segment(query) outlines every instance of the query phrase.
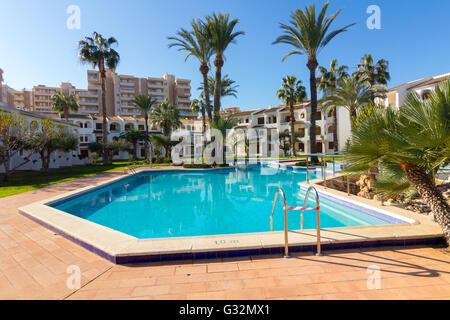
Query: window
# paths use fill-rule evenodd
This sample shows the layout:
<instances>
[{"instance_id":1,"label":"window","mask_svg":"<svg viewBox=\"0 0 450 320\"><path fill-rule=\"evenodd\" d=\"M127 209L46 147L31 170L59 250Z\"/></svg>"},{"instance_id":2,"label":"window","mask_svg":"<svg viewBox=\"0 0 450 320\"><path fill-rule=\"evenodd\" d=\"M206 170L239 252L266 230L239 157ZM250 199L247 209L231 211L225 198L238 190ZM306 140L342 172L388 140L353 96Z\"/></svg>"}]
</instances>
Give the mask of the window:
<instances>
[{"instance_id":1,"label":"window","mask_svg":"<svg viewBox=\"0 0 450 320\"><path fill-rule=\"evenodd\" d=\"M144 125L139 125L138 128L140 130L145 130L145 129Z\"/></svg>"},{"instance_id":2,"label":"window","mask_svg":"<svg viewBox=\"0 0 450 320\"><path fill-rule=\"evenodd\" d=\"M96 130L102 130L102 123L96 123Z\"/></svg>"},{"instance_id":3,"label":"window","mask_svg":"<svg viewBox=\"0 0 450 320\"><path fill-rule=\"evenodd\" d=\"M333 128L334 130L333 125L330 125L328 128L328 133L333 133Z\"/></svg>"},{"instance_id":4,"label":"window","mask_svg":"<svg viewBox=\"0 0 450 320\"><path fill-rule=\"evenodd\" d=\"M316 114L316 120L321 120L322 116L322 114L319 110Z\"/></svg>"},{"instance_id":5,"label":"window","mask_svg":"<svg viewBox=\"0 0 450 320\"><path fill-rule=\"evenodd\" d=\"M298 133L299 131L300 138L306 137L305 136L305 129L303 128L299 128Z\"/></svg>"},{"instance_id":6,"label":"window","mask_svg":"<svg viewBox=\"0 0 450 320\"><path fill-rule=\"evenodd\" d=\"M328 145L329 149L334 150L334 141L333 143L332 141L328 143Z\"/></svg>"},{"instance_id":7,"label":"window","mask_svg":"<svg viewBox=\"0 0 450 320\"><path fill-rule=\"evenodd\" d=\"M262 117L260 118L258 118L258 124L260 125L264 124L264 118Z\"/></svg>"},{"instance_id":8,"label":"window","mask_svg":"<svg viewBox=\"0 0 450 320\"><path fill-rule=\"evenodd\" d=\"M321 127L320 126L316 126L316 135L321 135Z\"/></svg>"}]
</instances>

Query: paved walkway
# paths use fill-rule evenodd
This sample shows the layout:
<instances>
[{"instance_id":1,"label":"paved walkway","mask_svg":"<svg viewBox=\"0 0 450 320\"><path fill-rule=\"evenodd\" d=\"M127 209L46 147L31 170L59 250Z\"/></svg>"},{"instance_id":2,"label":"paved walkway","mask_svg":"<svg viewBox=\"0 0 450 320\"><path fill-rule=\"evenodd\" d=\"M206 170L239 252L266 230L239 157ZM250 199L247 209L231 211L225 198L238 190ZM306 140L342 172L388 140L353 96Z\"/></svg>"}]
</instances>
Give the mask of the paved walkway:
<instances>
[{"instance_id":1,"label":"paved walkway","mask_svg":"<svg viewBox=\"0 0 450 320\"><path fill-rule=\"evenodd\" d=\"M201 261L188 261L117 266L59 236L17 213L18 207L114 177L121 173L109 173L101 176L85 178L5 198L0 199L0 299L450 299L450 254L441 248L427 247L405 247L334 251L326 253L325 257L316 257L310 253L302 253L289 259L283 259L278 256L261 256ZM82 273L81 289L74 290L67 288L67 267L77 265ZM379 267L380 283L372 278L377 275ZM371 291L369 287L380 287Z\"/></svg>"}]
</instances>

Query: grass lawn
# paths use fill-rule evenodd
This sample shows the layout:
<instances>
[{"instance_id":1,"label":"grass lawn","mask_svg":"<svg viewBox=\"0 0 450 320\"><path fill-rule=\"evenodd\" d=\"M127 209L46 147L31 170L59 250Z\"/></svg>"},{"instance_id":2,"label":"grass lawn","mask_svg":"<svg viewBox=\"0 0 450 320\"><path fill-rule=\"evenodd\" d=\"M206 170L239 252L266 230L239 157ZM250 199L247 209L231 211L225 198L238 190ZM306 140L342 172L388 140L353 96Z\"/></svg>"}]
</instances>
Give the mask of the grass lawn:
<instances>
[{"instance_id":1,"label":"grass lawn","mask_svg":"<svg viewBox=\"0 0 450 320\"><path fill-rule=\"evenodd\" d=\"M51 185L76 179L114 171L122 171L131 164L128 162L114 162L112 165L104 166L102 164L73 167L50 170L48 174L44 175L37 171L19 171L10 176L9 181L5 183L2 176L0 174L0 198L22 193ZM166 166L169 164L154 164L154 166Z\"/></svg>"}]
</instances>

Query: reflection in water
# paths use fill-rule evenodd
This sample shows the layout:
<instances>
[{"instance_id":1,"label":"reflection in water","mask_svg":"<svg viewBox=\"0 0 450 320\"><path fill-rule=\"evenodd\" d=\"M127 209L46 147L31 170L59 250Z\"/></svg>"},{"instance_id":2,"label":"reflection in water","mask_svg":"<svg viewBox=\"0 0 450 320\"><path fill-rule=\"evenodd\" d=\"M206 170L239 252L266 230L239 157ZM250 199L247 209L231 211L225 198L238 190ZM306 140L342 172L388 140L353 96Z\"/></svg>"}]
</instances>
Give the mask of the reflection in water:
<instances>
[{"instance_id":1,"label":"reflection in water","mask_svg":"<svg viewBox=\"0 0 450 320\"><path fill-rule=\"evenodd\" d=\"M139 238L155 238L270 231L269 219L274 195L279 186L284 189L290 205L303 205L304 195L300 193L298 183L306 180L306 172L280 171L276 174L266 167L254 166L246 169L227 169L218 171L198 172L191 171L175 172L155 172L142 174L119 181L103 188L57 205L56 208ZM350 225L381 224L385 222L369 216L362 217L356 210L324 201L321 221L323 227L337 227ZM283 224L281 200L274 215L274 230L282 230ZM299 212L289 213L289 229L299 229ZM315 214L305 214L305 228L315 228ZM317 177L311 174L311 180Z\"/></svg>"}]
</instances>

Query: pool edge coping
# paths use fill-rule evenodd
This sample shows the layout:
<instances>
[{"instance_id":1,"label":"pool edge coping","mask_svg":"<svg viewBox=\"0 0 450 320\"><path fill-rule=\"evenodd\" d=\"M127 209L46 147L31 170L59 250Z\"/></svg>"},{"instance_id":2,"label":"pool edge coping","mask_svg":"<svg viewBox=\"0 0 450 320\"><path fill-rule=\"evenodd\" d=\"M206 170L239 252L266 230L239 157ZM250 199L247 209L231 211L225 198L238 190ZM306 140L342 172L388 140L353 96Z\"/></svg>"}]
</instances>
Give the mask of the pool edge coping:
<instances>
[{"instance_id":1,"label":"pool edge coping","mask_svg":"<svg viewBox=\"0 0 450 320\"><path fill-rule=\"evenodd\" d=\"M144 261L159 261L164 258L169 260L180 259L209 258L215 256L232 256L253 254L279 252L284 245L283 231L186 237L149 239L140 239L64 212L46 205L53 202L60 201L107 185L132 176L130 173L53 197L48 198L19 208L19 213L87 249L117 264ZM393 224L377 226L367 226L332 228L321 229L323 248L332 248L338 246L360 246L371 243L380 244L398 243L409 241L416 243L421 239L435 241L443 237L442 231L439 226L428 217L391 206L381 208L372 200L358 198L353 197L345 200L351 200L358 205L364 205L373 210L379 210L414 221L414 223ZM288 232L290 239L289 244L293 251L304 249L311 252L315 246L315 230L293 230ZM310 185L314 185L320 192L325 192L339 198L344 199L345 193L321 186L316 183L324 181L320 179L310 180ZM185 171L192 171L192 169L174 168L157 169L139 168L138 172ZM303 182L298 185L309 186ZM226 168L212 169L221 170Z\"/></svg>"}]
</instances>

